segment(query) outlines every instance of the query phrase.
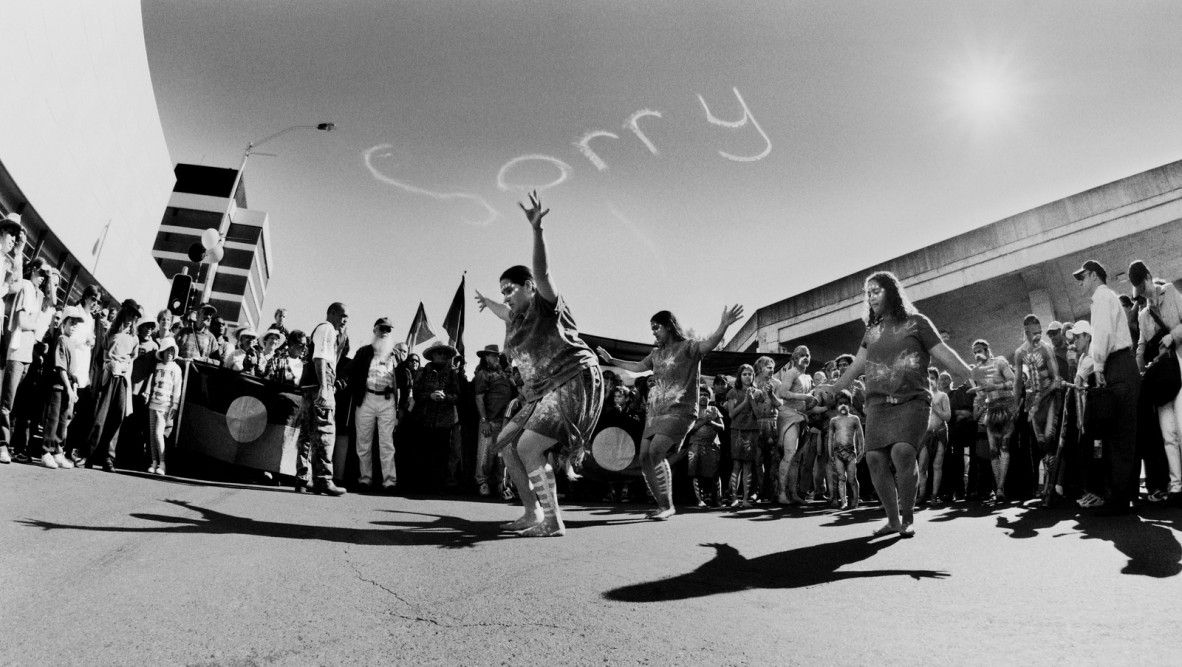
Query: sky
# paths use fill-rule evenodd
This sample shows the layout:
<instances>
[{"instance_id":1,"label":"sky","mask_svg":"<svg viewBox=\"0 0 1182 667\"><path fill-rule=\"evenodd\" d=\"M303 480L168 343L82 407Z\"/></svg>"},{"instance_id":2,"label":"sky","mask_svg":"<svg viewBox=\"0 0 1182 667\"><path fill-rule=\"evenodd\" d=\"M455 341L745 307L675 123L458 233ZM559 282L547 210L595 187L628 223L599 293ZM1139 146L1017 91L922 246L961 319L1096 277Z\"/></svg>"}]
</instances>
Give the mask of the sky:
<instances>
[{"instance_id":1,"label":"sky","mask_svg":"<svg viewBox=\"0 0 1182 667\"><path fill-rule=\"evenodd\" d=\"M650 340L649 317L667 308L699 336L714 331L725 304L742 303L749 317L756 309L910 251L1052 201L1182 158L1182 2L1124 0L1096 2L668 1L475 2L370 0L143 0L142 7L148 57L163 129L173 161L235 168L247 144L293 125L335 122L335 132L295 131L259 147L244 173L248 204L269 214L275 264L263 312L288 307L289 325L310 329L334 300L349 304L352 345L367 343L373 321L388 315L402 337L421 300L436 332L466 271L468 353L504 339L503 322L475 307L473 288L495 297L503 269L531 261L531 234L518 204L533 187L541 191L553 280L585 333L637 341Z\"/></svg>"}]
</instances>

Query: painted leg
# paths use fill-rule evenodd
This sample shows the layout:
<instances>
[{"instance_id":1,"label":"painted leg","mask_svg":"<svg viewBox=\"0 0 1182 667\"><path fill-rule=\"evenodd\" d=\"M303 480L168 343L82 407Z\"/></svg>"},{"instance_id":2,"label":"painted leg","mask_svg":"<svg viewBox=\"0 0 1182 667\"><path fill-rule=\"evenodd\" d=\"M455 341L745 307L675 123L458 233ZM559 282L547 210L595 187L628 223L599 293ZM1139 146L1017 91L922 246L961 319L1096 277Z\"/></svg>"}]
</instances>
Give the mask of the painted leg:
<instances>
[{"instance_id":1,"label":"painted leg","mask_svg":"<svg viewBox=\"0 0 1182 667\"><path fill-rule=\"evenodd\" d=\"M515 486L523 503L524 511L522 516L514 521L500 525L501 530L518 531L542 523L543 515L538 503L536 494L531 487L531 480L520 457L512 445L511 445L504 448L502 454L507 473Z\"/></svg>"},{"instance_id":2,"label":"painted leg","mask_svg":"<svg viewBox=\"0 0 1182 667\"><path fill-rule=\"evenodd\" d=\"M543 515L543 521L520 532L523 537L540 537L563 536L565 532L565 528L562 522L557 499L557 491L552 468L548 464L529 472L529 482L535 490Z\"/></svg>"}]
</instances>

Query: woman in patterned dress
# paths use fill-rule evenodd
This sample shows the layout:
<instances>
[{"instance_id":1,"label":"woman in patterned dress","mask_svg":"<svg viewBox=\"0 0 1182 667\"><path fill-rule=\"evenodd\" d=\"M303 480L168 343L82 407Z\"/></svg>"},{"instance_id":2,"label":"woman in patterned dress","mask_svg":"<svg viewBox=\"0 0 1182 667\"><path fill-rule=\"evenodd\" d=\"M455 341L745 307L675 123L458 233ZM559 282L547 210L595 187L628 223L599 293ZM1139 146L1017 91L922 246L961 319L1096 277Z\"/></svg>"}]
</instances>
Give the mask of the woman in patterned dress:
<instances>
[{"instance_id":1,"label":"woman in patterned dress","mask_svg":"<svg viewBox=\"0 0 1182 667\"><path fill-rule=\"evenodd\" d=\"M604 397L603 376L594 352L580 339L574 319L552 282L541 222L549 210L543 210L536 192L530 194L530 207L521 206L533 230L532 267L512 266L501 275L500 288L504 303L494 302L477 291L475 297L481 311L487 308L506 323L505 354L519 370L523 381L521 392L522 407L504 427L490 454L502 451L506 467L525 505L523 516L501 527L528 537L560 536L566 534L558 505L555 472L547 460L547 452L560 446L560 460L572 479L600 413Z\"/></svg>"},{"instance_id":2,"label":"woman in patterned dress","mask_svg":"<svg viewBox=\"0 0 1182 667\"><path fill-rule=\"evenodd\" d=\"M866 456L875 489L882 503L889 522L873 532L875 536L898 533L905 537L912 537L918 472L917 451L928 425L932 395L928 385L927 370L933 358L961 380L968 380L971 372L963 360L942 341L933 323L910 304L896 276L889 272L876 272L865 281L865 302L864 319L867 329L857 356L835 384L822 387L818 393L830 405L833 397L864 372L866 376ZM892 477L891 463L898 472Z\"/></svg>"},{"instance_id":3,"label":"woman in patterned dress","mask_svg":"<svg viewBox=\"0 0 1182 667\"><path fill-rule=\"evenodd\" d=\"M672 500L672 473L667 457L679 447L697 418L699 409L698 392L701 359L721 342L728 328L740 319L743 311L742 306L724 307L719 326L711 336L703 340L688 339L676 317L670 311L662 310L650 317L650 327L656 346L643 360L636 362L615 359L602 347L595 349L605 363L636 373L651 371L645 428L640 445L640 457L643 475L658 505L657 510L649 513L647 518L664 521L676 513Z\"/></svg>"}]
</instances>

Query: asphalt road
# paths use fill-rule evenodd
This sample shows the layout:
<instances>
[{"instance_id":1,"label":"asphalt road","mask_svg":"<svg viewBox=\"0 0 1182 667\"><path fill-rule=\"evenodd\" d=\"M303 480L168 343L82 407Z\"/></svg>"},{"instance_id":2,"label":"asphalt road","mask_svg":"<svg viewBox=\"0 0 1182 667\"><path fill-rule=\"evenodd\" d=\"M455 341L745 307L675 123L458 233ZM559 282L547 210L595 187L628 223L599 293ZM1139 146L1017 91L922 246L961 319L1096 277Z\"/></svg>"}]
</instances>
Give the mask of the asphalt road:
<instances>
[{"instance_id":1,"label":"asphalt road","mask_svg":"<svg viewBox=\"0 0 1182 667\"><path fill-rule=\"evenodd\" d=\"M81 470L55 471L17 464L0 467L0 663L16 665L243 665L382 664L517 665L1024 664L1170 664L1182 648L1181 510L1153 507L1136 516L1100 519L1063 509L1044 511L966 504L920 512L914 539L868 537L882 519L877 506L841 513L818 508L734 512L686 510L666 523L645 522L641 506L569 506L565 538L525 539L497 533L496 524L516 517L517 507L462 498L411 499L356 495L333 499L280 490Z\"/></svg>"}]
</instances>

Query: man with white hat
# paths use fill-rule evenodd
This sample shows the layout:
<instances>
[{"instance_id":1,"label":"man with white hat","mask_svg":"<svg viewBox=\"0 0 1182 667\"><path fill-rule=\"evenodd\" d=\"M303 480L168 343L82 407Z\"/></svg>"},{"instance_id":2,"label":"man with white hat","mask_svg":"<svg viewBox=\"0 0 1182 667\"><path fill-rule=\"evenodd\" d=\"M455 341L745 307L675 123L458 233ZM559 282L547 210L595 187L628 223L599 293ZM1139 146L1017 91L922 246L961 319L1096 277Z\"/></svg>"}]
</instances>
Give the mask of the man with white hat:
<instances>
[{"instance_id":1,"label":"man with white hat","mask_svg":"<svg viewBox=\"0 0 1182 667\"><path fill-rule=\"evenodd\" d=\"M273 375L275 366L281 361L279 350L286 338L286 333L272 327L261 336L261 346L257 351L255 374L260 377L269 377Z\"/></svg>"},{"instance_id":2,"label":"man with white hat","mask_svg":"<svg viewBox=\"0 0 1182 667\"><path fill-rule=\"evenodd\" d=\"M372 342L360 348L344 370L355 411L356 451L360 466L359 483L363 489L370 489L374 470L372 452L375 427L377 431L378 451L382 477L381 486L384 492L393 493L397 483L393 434L397 423L397 408L399 401L396 368L402 360L395 349L391 320L383 316L374 323Z\"/></svg>"},{"instance_id":3,"label":"man with white hat","mask_svg":"<svg viewBox=\"0 0 1182 667\"><path fill-rule=\"evenodd\" d=\"M222 358L222 367L239 372L253 373L257 363L257 352L254 347L258 336L254 329L247 327L242 327L236 331L236 347Z\"/></svg>"}]
</instances>

